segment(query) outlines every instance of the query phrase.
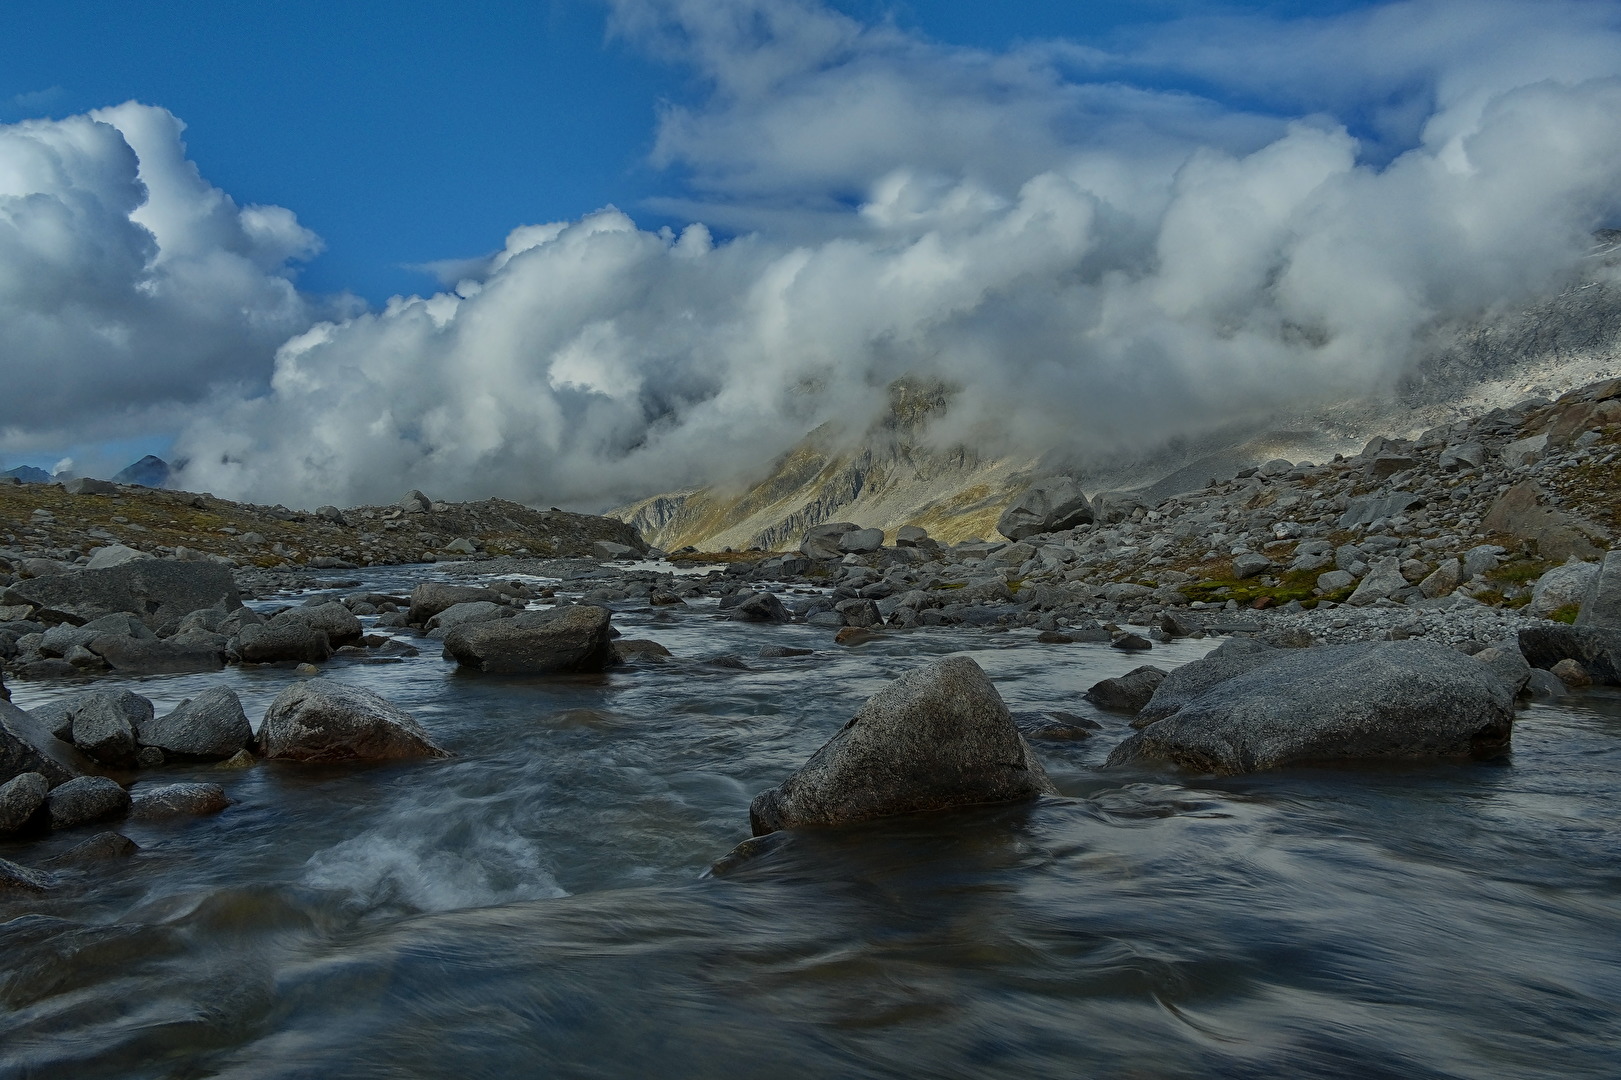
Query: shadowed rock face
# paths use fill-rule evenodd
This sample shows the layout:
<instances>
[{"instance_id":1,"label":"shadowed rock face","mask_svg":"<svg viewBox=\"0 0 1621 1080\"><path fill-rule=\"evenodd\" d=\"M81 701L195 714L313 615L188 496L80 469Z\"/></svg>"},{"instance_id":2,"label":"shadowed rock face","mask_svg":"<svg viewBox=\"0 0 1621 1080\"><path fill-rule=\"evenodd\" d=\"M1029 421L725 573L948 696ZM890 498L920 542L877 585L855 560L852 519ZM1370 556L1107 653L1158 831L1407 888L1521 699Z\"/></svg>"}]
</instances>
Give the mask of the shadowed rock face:
<instances>
[{"instance_id":1,"label":"shadowed rock face","mask_svg":"<svg viewBox=\"0 0 1621 1080\"><path fill-rule=\"evenodd\" d=\"M1024 800L1055 791L990 680L973 660L957 655L905 674L868 701L859 712L784 783L757 796L749 808L753 835L799 826L838 825L901 814Z\"/></svg>"},{"instance_id":2,"label":"shadowed rock face","mask_svg":"<svg viewBox=\"0 0 1621 1080\"><path fill-rule=\"evenodd\" d=\"M1330 646L1259 654L1263 662L1187 696L1184 704L1117 747L1108 760L1109 766L1154 759L1205 772L1244 773L1299 764L1363 760L1464 758L1498 753L1509 744L1513 717L1511 692L1485 664L1438 644L1416 640ZM1244 665L1228 657L1215 663L1229 671Z\"/></svg>"},{"instance_id":3,"label":"shadowed rock face","mask_svg":"<svg viewBox=\"0 0 1621 1080\"><path fill-rule=\"evenodd\" d=\"M160 748L167 755L208 759L226 759L247 746L253 741L253 734L238 697L231 688L220 686L203 691L195 698L186 700L162 718L150 718L136 724L136 734L140 745Z\"/></svg>"},{"instance_id":4,"label":"shadowed rock face","mask_svg":"<svg viewBox=\"0 0 1621 1080\"><path fill-rule=\"evenodd\" d=\"M586 604L566 607L528 611L513 618L454 627L445 637L444 655L465 667L489 673L590 673L602 671L616 660L611 647L610 611Z\"/></svg>"},{"instance_id":5,"label":"shadowed rock face","mask_svg":"<svg viewBox=\"0 0 1621 1080\"><path fill-rule=\"evenodd\" d=\"M132 613L160 635L173 633L183 617L193 611L223 604L228 610L242 607L232 572L212 563L171 561L147 559L99 570L84 570L29 579L12 586L13 593L60 617L54 621L85 623L111 614Z\"/></svg>"},{"instance_id":6,"label":"shadowed rock face","mask_svg":"<svg viewBox=\"0 0 1621 1080\"><path fill-rule=\"evenodd\" d=\"M285 689L268 709L258 738L264 756L310 762L325 762L453 756L432 741L427 731L412 716L372 691L321 679L312 679Z\"/></svg>"}]
</instances>

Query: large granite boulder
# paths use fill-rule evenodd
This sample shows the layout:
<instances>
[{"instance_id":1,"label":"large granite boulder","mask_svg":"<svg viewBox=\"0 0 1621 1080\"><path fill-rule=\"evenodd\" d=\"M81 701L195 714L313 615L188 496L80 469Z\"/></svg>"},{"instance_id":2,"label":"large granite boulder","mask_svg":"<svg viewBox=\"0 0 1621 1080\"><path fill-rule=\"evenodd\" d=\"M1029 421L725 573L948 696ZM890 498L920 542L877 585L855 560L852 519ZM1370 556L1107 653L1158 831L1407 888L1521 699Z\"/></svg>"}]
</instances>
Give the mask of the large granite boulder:
<instances>
[{"instance_id":1,"label":"large granite boulder","mask_svg":"<svg viewBox=\"0 0 1621 1080\"><path fill-rule=\"evenodd\" d=\"M141 746L159 748L168 757L216 760L228 759L254 741L251 727L236 693L228 687L212 687L190 699L185 700L171 712L160 718L149 718L136 723L136 739Z\"/></svg>"},{"instance_id":2,"label":"large granite boulder","mask_svg":"<svg viewBox=\"0 0 1621 1080\"><path fill-rule=\"evenodd\" d=\"M1382 759L1424 760L1484 756L1503 751L1510 741L1513 718L1512 694L1491 668L1459 652L1422 639L1275 650L1251 670L1219 680L1121 744L1108 758L1108 765L1159 760L1202 772L1243 773L1288 766Z\"/></svg>"},{"instance_id":3,"label":"large granite boulder","mask_svg":"<svg viewBox=\"0 0 1621 1080\"><path fill-rule=\"evenodd\" d=\"M127 612L135 615L159 635L172 634L187 613L223 603L229 610L242 606L233 576L227 568L212 563L157 560L142 560L104 569L82 570L19 581L7 592L39 607L44 621L83 624L104 616Z\"/></svg>"},{"instance_id":4,"label":"large granite boulder","mask_svg":"<svg viewBox=\"0 0 1621 1080\"><path fill-rule=\"evenodd\" d=\"M849 530L839 536L839 550L846 554L865 554L878 551L883 547L884 535L882 529L870 528Z\"/></svg>"},{"instance_id":5,"label":"large granite boulder","mask_svg":"<svg viewBox=\"0 0 1621 1080\"><path fill-rule=\"evenodd\" d=\"M598 673L613 663L615 658L611 647L611 614L606 608L579 605L527 611L513 618L459 626L446 633L444 655L464 667L491 673Z\"/></svg>"},{"instance_id":6,"label":"large granite boulder","mask_svg":"<svg viewBox=\"0 0 1621 1080\"><path fill-rule=\"evenodd\" d=\"M841 558L843 552L840 546L840 541L844 534L860 529L858 525L848 522L833 522L812 526L806 533L800 545L800 552L808 558L820 560Z\"/></svg>"},{"instance_id":7,"label":"large granite boulder","mask_svg":"<svg viewBox=\"0 0 1621 1080\"><path fill-rule=\"evenodd\" d=\"M293 685L280 693L268 708L258 738L261 753L268 758L315 762L451 757L450 753L435 744L423 726L410 715L372 691L323 679L313 679Z\"/></svg>"},{"instance_id":8,"label":"large granite boulder","mask_svg":"<svg viewBox=\"0 0 1621 1080\"><path fill-rule=\"evenodd\" d=\"M1092 507L1076 481L1068 477L1056 477L1036 481L1009 505L998 520L997 531L1015 543L1031 536L1060 531L1092 522L1094 518Z\"/></svg>"},{"instance_id":9,"label":"large granite boulder","mask_svg":"<svg viewBox=\"0 0 1621 1080\"><path fill-rule=\"evenodd\" d=\"M1148 701L1140 707L1132 723L1136 727L1143 727L1173 714L1214 686L1255 669L1277 658L1279 650L1255 638L1231 637L1202 658L1176 668L1159 681Z\"/></svg>"},{"instance_id":10,"label":"large granite boulder","mask_svg":"<svg viewBox=\"0 0 1621 1080\"><path fill-rule=\"evenodd\" d=\"M454 605L484 601L489 602L500 602L501 594L486 588L454 585L441 582L425 582L416 586L411 593L408 620L413 625L422 626L435 616Z\"/></svg>"},{"instance_id":11,"label":"large granite boulder","mask_svg":"<svg viewBox=\"0 0 1621 1080\"><path fill-rule=\"evenodd\" d=\"M70 715L68 730L69 741L94 761L111 768L126 768L135 766L138 747L135 731L139 725L150 720L153 714L153 707L150 701L128 690L93 691L77 701Z\"/></svg>"},{"instance_id":12,"label":"large granite boulder","mask_svg":"<svg viewBox=\"0 0 1621 1080\"><path fill-rule=\"evenodd\" d=\"M290 620L280 623L243 625L227 646L227 652L243 663L272 663L283 662L320 663L330 658L334 650L325 633L301 621Z\"/></svg>"},{"instance_id":13,"label":"large granite boulder","mask_svg":"<svg viewBox=\"0 0 1621 1080\"><path fill-rule=\"evenodd\" d=\"M778 786L757 795L749 809L754 836L792 827L846 824L885 816L1024 800L1055 791L990 680L971 658L955 655L911 671L878 693L797 771Z\"/></svg>"}]
</instances>

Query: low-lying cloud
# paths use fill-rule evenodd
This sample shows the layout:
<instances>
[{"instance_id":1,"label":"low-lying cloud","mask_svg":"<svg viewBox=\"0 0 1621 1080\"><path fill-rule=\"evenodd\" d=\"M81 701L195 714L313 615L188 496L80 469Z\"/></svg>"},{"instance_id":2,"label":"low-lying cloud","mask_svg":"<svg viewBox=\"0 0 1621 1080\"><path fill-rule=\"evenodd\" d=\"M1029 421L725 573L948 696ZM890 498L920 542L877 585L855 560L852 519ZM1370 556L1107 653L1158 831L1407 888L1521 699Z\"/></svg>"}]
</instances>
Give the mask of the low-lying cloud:
<instances>
[{"instance_id":1,"label":"low-lying cloud","mask_svg":"<svg viewBox=\"0 0 1621 1080\"><path fill-rule=\"evenodd\" d=\"M887 24L865 25L809 0L617 0L610 25L622 39L689 67L705 88L698 102L662 110L653 156L680 184L656 209L705 224L654 232L612 207L575 221L517 228L495 256L447 266L465 277L437 296L397 298L383 310L323 321L287 283L286 267L313 243L285 212L227 207L187 250L200 259L238 259L231 310L259 312L249 327L204 319L228 307L201 293L190 318L253 342L228 369L251 384L273 340L281 344L257 394L217 389L180 438L187 487L292 504L390 500L412 485L440 498L497 496L590 507L759 469L817 423L871 417L886 383L906 373L940 376L962 387L950 433L1020 449L1137 447L1306 400L1375 390L1405 371L1427 326L1515 305L1562 282L1621 209L1621 5L1605 2L1413 2L1312 21L1218 20L1151 30L1103 49L1049 41L998 53L943 46ZM59 296L122 296L176 245L128 181L131 159L112 148L74 189L122 194L86 199L70 235L105 239L115 260L76 256L107 281ZM187 363L167 357L143 385L147 399L193 400L202 348ZM105 140L91 119L62 122L58 142ZM148 174L145 147L122 127L151 195L176 185ZM0 247L0 306L23 289ZM84 404L64 394L51 412L65 424ZM1203 94L1152 87L1201 83Z\"/></svg>"}]
</instances>

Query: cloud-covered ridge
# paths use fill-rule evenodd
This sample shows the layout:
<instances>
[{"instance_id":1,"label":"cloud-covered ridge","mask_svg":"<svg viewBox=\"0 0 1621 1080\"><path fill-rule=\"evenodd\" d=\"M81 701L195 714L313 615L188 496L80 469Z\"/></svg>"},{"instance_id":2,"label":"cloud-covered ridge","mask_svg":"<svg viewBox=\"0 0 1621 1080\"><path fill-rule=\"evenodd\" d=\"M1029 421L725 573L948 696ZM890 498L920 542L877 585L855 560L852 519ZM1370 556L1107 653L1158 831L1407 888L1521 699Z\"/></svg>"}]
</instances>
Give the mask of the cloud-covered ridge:
<instances>
[{"instance_id":1,"label":"cloud-covered ridge","mask_svg":"<svg viewBox=\"0 0 1621 1080\"><path fill-rule=\"evenodd\" d=\"M961 387L949 435L1036 451L1060 444L1097 451L1158 441L1303 401L1371 391L1405 370L1426 327L1512 305L1562 282L1621 206L1621 44L1615 3L1412 2L1311 22L1226 21L1157 29L1105 50L1047 41L998 53L943 46L887 24L865 25L809 0L620 0L612 5L615 34L690 68L704 88L699 100L663 109L654 156L681 184L658 208L712 224L656 232L611 207L577 221L517 228L497 255L458 268L467 278L437 296L397 298L381 311L304 326L278 349L265 393L219 396L181 438L188 487L297 504L383 500L413 485L442 498L492 495L593 507L756 469L826 419L859 422L883 403L878 388L904 373L941 377ZM285 239L252 265L269 282L295 253ZM1327 60L1318 74L1294 57L1304 42ZM1447 46L1444 29L1467 25L1467 49ZM270 234L289 238L290 219L271 218ZM1169 79L1202 91L1154 89Z\"/></svg>"}]
</instances>

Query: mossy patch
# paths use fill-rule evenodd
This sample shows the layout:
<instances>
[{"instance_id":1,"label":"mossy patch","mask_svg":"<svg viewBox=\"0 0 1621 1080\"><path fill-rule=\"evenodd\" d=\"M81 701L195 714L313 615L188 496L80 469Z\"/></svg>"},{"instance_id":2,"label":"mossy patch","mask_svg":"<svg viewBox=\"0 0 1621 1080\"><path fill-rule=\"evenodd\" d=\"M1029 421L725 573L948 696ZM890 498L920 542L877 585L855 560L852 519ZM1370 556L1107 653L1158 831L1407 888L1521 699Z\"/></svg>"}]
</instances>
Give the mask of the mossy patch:
<instances>
[{"instance_id":1,"label":"mossy patch","mask_svg":"<svg viewBox=\"0 0 1621 1080\"><path fill-rule=\"evenodd\" d=\"M1567 624L1574 624L1579 614L1580 608L1579 603L1571 603L1560 607L1550 612L1547 616L1550 620Z\"/></svg>"}]
</instances>

